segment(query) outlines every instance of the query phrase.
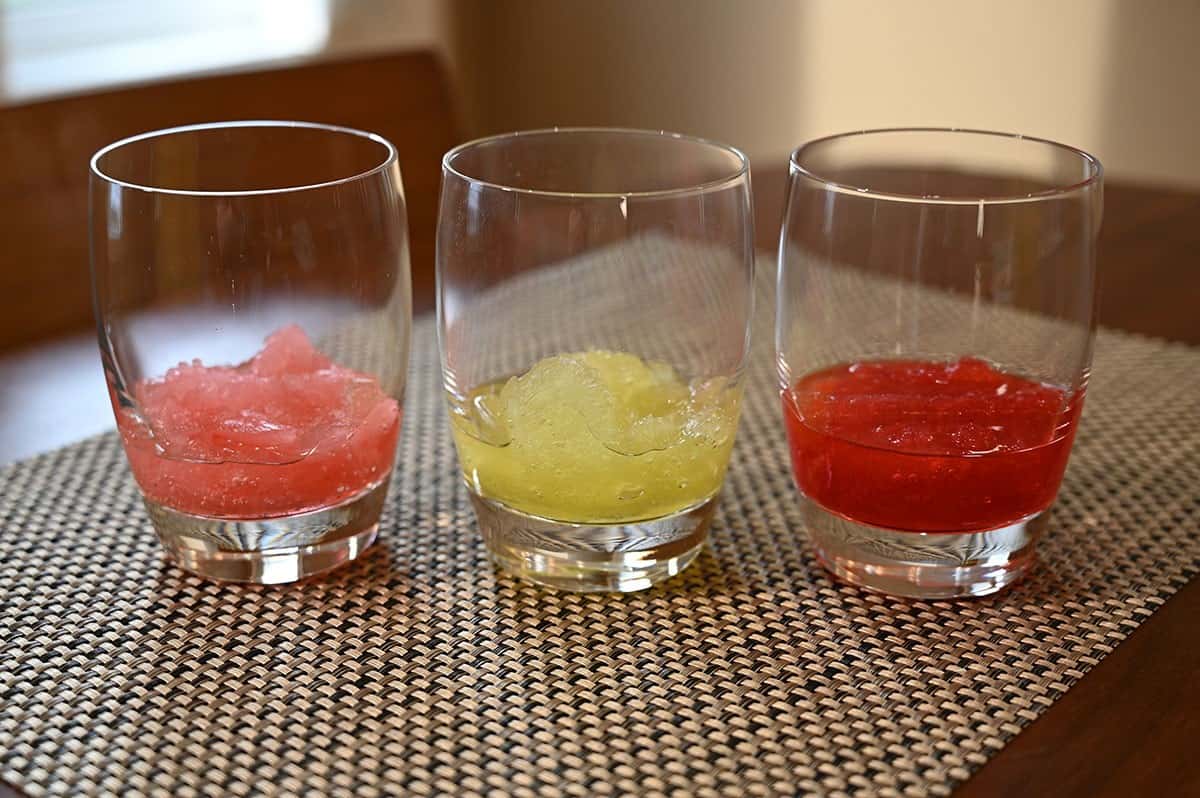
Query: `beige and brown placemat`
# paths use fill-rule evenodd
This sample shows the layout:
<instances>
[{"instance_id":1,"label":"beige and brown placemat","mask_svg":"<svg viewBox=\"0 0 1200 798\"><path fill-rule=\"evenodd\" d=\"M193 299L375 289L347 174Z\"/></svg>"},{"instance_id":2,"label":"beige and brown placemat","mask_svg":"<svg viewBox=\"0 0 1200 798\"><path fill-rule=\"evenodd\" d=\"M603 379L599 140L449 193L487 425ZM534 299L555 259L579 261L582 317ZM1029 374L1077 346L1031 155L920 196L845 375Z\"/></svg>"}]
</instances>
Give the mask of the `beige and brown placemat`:
<instances>
[{"instance_id":1,"label":"beige and brown placemat","mask_svg":"<svg viewBox=\"0 0 1200 798\"><path fill-rule=\"evenodd\" d=\"M285 587L253 588L207 583L164 563L115 435L94 438L0 471L0 778L31 795L492 795L533 796L944 795L986 761L1200 570L1200 350L1110 331L1100 332L1085 418L1037 573L1008 593L982 600L936 603L893 600L835 584L816 565L805 542L789 471L772 366L767 274L741 432L709 550L685 574L649 592L623 596L576 595L542 590L496 573L474 531L445 423L433 325L426 319L417 325L399 462L379 544L365 559L321 580Z\"/></svg>"}]
</instances>

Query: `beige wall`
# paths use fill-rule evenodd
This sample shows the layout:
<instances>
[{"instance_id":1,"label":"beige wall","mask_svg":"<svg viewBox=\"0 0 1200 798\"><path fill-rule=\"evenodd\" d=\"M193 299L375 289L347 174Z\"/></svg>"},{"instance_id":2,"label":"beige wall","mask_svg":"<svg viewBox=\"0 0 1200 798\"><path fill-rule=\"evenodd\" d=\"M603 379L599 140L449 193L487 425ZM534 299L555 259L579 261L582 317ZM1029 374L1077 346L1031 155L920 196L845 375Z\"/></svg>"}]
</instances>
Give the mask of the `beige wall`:
<instances>
[{"instance_id":1,"label":"beige wall","mask_svg":"<svg viewBox=\"0 0 1200 798\"><path fill-rule=\"evenodd\" d=\"M460 88L460 110L469 135L552 125L623 125L693 132L739 145L758 163L781 163L793 147L811 137L858 128L911 124L970 126L1017 131L1059 139L1091 150L1101 157L1113 177L1200 187L1200 0L310 0L292 5L291 25L242 48L230 64L217 63L209 47L193 53L164 48L159 64L116 56L122 41L175 35L191 13L160 11L139 28L108 19L100 31L96 21L121 4L114 0L43 9L35 2L0 8L0 103L21 68L40 70L32 92L58 93L306 53L321 42L292 41L304 21L328 25L326 51L338 56L373 50L434 47L444 53ZM266 20L279 4L222 2L219 8L243 21ZM84 71L66 44L86 40L93 63ZM54 85L46 65L62 45L62 85ZM229 22L215 11L204 16L212 26ZM113 57L98 58L107 43Z\"/></svg>"},{"instance_id":2,"label":"beige wall","mask_svg":"<svg viewBox=\"0 0 1200 798\"><path fill-rule=\"evenodd\" d=\"M445 46L441 40L444 12L449 8L448 4L437 0L327 0L330 14L330 28L326 51L336 54L354 54L382 50L410 49Z\"/></svg>"},{"instance_id":3,"label":"beige wall","mask_svg":"<svg viewBox=\"0 0 1200 798\"><path fill-rule=\"evenodd\" d=\"M1103 104L1103 114L1098 123L1102 157L1112 157L1114 174L1130 174L1144 179L1200 187L1200 0L1109 0L1113 10L1109 28L1108 55L1103 80L1107 96Z\"/></svg>"},{"instance_id":4,"label":"beige wall","mask_svg":"<svg viewBox=\"0 0 1200 798\"><path fill-rule=\"evenodd\" d=\"M802 138L831 131L891 124L933 124L1008 130L1061 140L1092 151L1105 162L1111 175L1139 180L1200 185L1200 2L1189 0L1010 0L1003 3L956 0L882 3L859 0L807 0L801 22L803 97L791 126Z\"/></svg>"},{"instance_id":5,"label":"beige wall","mask_svg":"<svg viewBox=\"0 0 1200 798\"><path fill-rule=\"evenodd\" d=\"M463 114L471 133L554 125L608 124L671 129L718 138L743 147L757 161L781 159L804 139L842 130L893 125L947 125L1003 129L1058 139L1092 150L1104 160L1111 175L1135 180L1200 185L1200 3L1195 0L940 0L604 0L458 0L445 12L443 42L463 92Z\"/></svg>"},{"instance_id":6,"label":"beige wall","mask_svg":"<svg viewBox=\"0 0 1200 798\"><path fill-rule=\"evenodd\" d=\"M1089 149L1101 149L1106 56L1111 0L1011 0L987 3L926 0L920 2L868 3L857 0L808 1L800 23L802 99L791 120L792 129L802 138L833 131L895 125L941 125L1015 131L1061 140Z\"/></svg>"},{"instance_id":7,"label":"beige wall","mask_svg":"<svg viewBox=\"0 0 1200 798\"><path fill-rule=\"evenodd\" d=\"M776 153L788 149L788 129L793 113L785 97L800 71L800 52L793 45L801 7L791 0L754 0L746 3L722 0L667 0L663 2L564 0L463 0L456 4L454 50L466 93L464 109L472 130L484 132L558 125L612 125L667 129L704 135L734 143L753 153Z\"/></svg>"}]
</instances>

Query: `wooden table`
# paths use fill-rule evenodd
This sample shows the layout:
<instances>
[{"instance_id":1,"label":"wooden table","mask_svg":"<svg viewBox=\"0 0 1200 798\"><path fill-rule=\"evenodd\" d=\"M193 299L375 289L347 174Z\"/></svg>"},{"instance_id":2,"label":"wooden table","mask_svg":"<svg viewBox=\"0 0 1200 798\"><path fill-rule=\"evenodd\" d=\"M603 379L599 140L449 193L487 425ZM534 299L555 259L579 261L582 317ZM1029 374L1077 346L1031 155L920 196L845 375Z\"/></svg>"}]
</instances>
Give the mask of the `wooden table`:
<instances>
[{"instance_id":1,"label":"wooden table","mask_svg":"<svg viewBox=\"0 0 1200 798\"><path fill-rule=\"evenodd\" d=\"M1023 795L1071 796L1200 795L1200 760L1193 751L1200 727L1200 580L1195 580L1168 601L1160 610L955 793L963 798ZM1200 345L1200 193L1110 184L1106 191L1106 220L1100 243L1101 324ZM80 358L95 350L89 335L33 352L0 357L0 382L6 374L52 382L54 394L75 395L95 381L95 373L81 372ZM783 204L785 169L757 170L754 175L759 249L775 250ZM67 429L86 432L111 426L106 397L97 391L99 401L80 406ZM20 423L0 428L0 463L9 459L6 454L28 444L28 433ZM36 417L40 409L27 402L9 402L4 407L7 420ZM418 307L430 308L429 279L414 280L427 291L416 299ZM413 269L428 278L433 264L419 261ZM20 795L0 783L0 798ZM9 397L21 396L23 385L8 386Z\"/></svg>"}]
</instances>

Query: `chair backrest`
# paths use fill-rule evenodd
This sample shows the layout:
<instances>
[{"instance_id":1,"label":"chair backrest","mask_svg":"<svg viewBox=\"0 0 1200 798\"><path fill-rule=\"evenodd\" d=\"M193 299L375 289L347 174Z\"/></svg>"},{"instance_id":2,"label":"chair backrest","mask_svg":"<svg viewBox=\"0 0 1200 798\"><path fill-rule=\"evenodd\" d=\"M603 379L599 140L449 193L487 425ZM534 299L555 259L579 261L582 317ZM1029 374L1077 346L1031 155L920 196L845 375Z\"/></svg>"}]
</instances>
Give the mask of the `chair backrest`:
<instances>
[{"instance_id":1,"label":"chair backrest","mask_svg":"<svg viewBox=\"0 0 1200 798\"><path fill-rule=\"evenodd\" d=\"M294 119L343 125L377 132L396 144L406 191L415 301L420 310L432 306L434 275L434 240L442 153L457 141L448 81L437 57L426 51L270 68L251 72L194 78L0 108L0 351L49 336L87 328L92 318L88 265L87 226L88 160L103 145L139 132L185 124L237 119Z\"/></svg>"}]
</instances>

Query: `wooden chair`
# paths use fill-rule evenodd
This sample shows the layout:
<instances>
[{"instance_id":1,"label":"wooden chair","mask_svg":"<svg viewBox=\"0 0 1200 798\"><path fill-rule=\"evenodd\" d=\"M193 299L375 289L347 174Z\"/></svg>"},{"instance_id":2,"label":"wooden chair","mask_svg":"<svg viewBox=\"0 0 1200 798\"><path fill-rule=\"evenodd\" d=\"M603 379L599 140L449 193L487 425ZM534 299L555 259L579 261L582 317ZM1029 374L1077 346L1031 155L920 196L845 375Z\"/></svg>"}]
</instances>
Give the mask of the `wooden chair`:
<instances>
[{"instance_id":1,"label":"wooden chair","mask_svg":"<svg viewBox=\"0 0 1200 798\"><path fill-rule=\"evenodd\" d=\"M88 161L93 152L114 140L145 131L184 124L239 119L294 119L351 126L379 133L397 145L406 192L416 309L432 307L434 276L434 239L442 153L457 141L448 81L436 57L426 51L278 67L243 73L185 79L0 108L0 312L0 352L46 337L85 329L92 321L87 240Z\"/></svg>"}]
</instances>

